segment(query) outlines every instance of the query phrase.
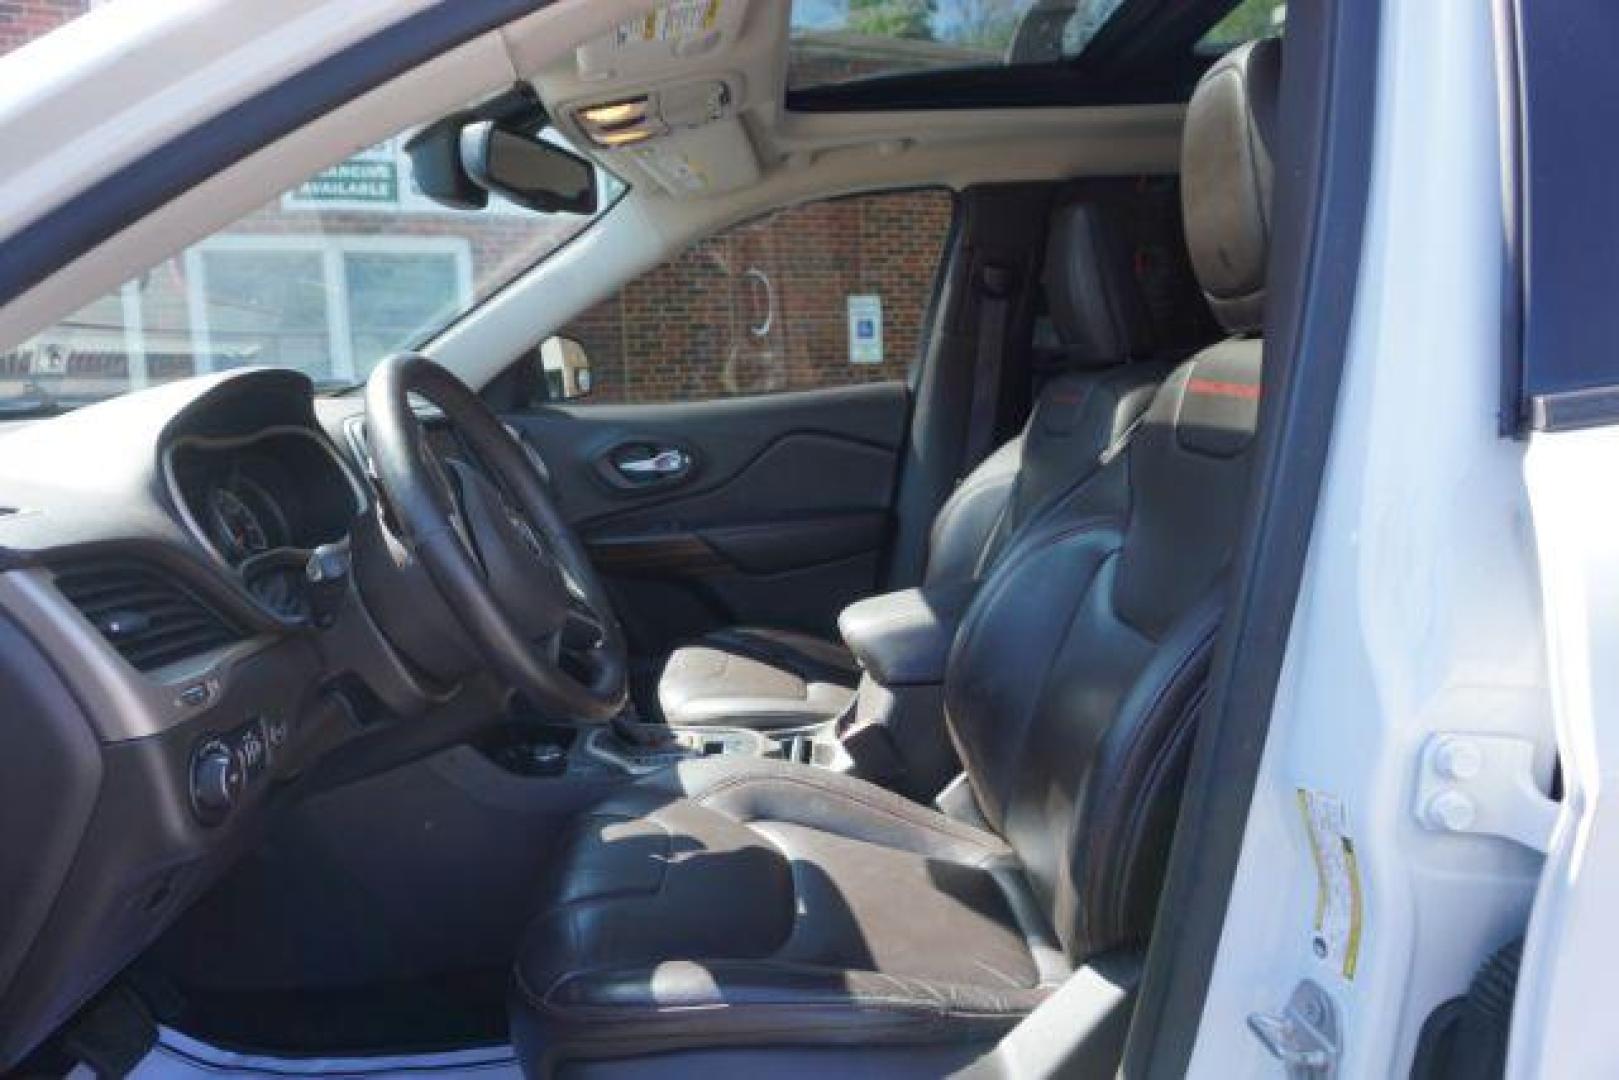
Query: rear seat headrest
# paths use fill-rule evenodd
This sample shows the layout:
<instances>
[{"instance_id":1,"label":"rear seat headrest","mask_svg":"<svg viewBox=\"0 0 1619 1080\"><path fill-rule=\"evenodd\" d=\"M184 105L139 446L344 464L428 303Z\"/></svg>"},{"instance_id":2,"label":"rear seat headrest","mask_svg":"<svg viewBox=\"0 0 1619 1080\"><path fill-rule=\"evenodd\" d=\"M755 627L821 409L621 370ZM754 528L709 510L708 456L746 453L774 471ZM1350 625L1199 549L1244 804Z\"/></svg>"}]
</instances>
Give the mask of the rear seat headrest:
<instances>
[{"instance_id":1,"label":"rear seat headrest","mask_svg":"<svg viewBox=\"0 0 1619 1080\"><path fill-rule=\"evenodd\" d=\"M1151 320L1134 274L1132 249L1112 219L1095 203L1073 203L1060 208L1055 214L1048 243L1044 279L1050 319L1063 344L1063 358L1073 366L1094 367L1123 363L1151 351Z\"/></svg>"},{"instance_id":2,"label":"rear seat headrest","mask_svg":"<svg viewBox=\"0 0 1619 1080\"><path fill-rule=\"evenodd\" d=\"M1225 55L1206 72L1191 97L1184 122L1181 162L1181 188L1187 244L1194 271L1214 313L1229 332L1241 335L1262 330L1271 226L1272 155L1276 144L1276 111L1281 61L1281 41L1273 38L1250 43Z\"/></svg>"}]
</instances>

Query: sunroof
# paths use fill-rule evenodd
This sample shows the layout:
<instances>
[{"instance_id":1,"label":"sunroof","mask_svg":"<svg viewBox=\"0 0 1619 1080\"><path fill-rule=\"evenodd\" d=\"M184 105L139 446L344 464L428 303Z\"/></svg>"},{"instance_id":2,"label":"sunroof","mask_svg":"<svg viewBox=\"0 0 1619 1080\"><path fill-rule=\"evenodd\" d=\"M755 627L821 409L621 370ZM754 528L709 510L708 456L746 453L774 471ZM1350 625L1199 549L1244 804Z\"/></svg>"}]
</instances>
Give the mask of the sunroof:
<instances>
[{"instance_id":1,"label":"sunroof","mask_svg":"<svg viewBox=\"0 0 1619 1080\"><path fill-rule=\"evenodd\" d=\"M1051 63L1078 57L1124 0L948 0L792 0L788 86L789 92L851 83L887 76L1026 66Z\"/></svg>"}]
</instances>

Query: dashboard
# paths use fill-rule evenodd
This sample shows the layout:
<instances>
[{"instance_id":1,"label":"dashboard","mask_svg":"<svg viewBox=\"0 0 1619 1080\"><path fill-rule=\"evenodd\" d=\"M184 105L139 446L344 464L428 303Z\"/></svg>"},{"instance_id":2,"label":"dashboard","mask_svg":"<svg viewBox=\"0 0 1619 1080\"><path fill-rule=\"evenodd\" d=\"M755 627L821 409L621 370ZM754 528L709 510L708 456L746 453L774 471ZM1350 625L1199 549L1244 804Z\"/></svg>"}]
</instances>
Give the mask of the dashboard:
<instances>
[{"instance_id":1,"label":"dashboard","mask_svg":"<svg viewBox=\"0 0 1619 1080\"><path fill-rule=\"evenodd\" d=\"M363 609L351 602L330 619L312 619L306 568L312 551L377 525L361 454L349 438L363 407L354 397L317 403L310 380L292 371L244 369L167 384L45 420L0 427L0 701L0 881L0 1071L7 1069L134 958L236 859L275 809L357 770L363 776L462 737L500 709L499 682L479 674L450 687L424 685ZM388 715L431 720L390 726Z\"/></svg>"}]
</instances>

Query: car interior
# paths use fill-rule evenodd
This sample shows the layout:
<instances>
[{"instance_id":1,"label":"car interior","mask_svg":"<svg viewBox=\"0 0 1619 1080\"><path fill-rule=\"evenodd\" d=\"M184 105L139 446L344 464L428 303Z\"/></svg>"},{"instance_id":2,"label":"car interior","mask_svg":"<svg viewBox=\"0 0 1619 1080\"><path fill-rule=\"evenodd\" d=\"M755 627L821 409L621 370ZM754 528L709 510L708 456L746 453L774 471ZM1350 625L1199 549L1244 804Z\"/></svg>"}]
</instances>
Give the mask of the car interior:
<instances>
[{"instance_id":1,"label":"car interior","mask_svg":"<svg viewBox=\"0 0 1619 1080\"><path fill-rule=\"evenodd\" d=\"M509 1044L524 1075L945 1075L969 1068L1015 1032L1056 1015L1071 1074L1116 1071L1155 920L1249 499L1260 409L1283 49L1276 3L1017 3L1002 64L963 68L936 43L855 50L841 28L817 34L816 2L715 2L684 4L542 54L513 87L413 128L405 146L424 196L464 208L500 199L588 221L428 340L393 350L350 388L318 387L305 370L256 359L0 427L0 881L0 1068L128 1074L166 1031L229 1050L290 1058L438 1053ZM1046 145L1045 159L967 182L949 161L1007 153L998 135ZM832 364L793 366L815 334L831 333ZM914 138L893 135L883 117L909 109L929 117ZM704 303L723 306L726 331L708 333ZM958 142L926 150L955 119Z\"/></svg>"}]
</instances>

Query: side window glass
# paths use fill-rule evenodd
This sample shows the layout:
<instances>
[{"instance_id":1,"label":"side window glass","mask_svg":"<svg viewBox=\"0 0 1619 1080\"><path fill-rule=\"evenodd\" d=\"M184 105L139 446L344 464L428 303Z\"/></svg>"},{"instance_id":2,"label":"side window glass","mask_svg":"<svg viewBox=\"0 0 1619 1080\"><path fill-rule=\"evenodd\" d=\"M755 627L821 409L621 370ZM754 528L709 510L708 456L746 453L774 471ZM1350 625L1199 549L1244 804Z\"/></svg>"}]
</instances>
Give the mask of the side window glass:
<instances>
[{"instance_id":1,"label":"side window glass","mask_svg":"<svg viewBox=\"0 0 1619 1080\"><path fill-rule=\"evenodd\" d=\"M1249 41L1282 34L1284 28L1286 13L1286 0L1241 0L1217 23L1212 27L1196 45L1196 50L1207 55L1222 53Z\"/></svg>"},{"instance_id":2,"label":"side window glass","mask_svg":"<svg viewBox=\"0 0 1619 1080\"><path fill-rule=\"evenodd\" d=\"M542 398L621 403L675 402L814 389L904 378L919 349L924 320L953 213L953 199L947 191L925 190L848 197L784 209L717 234L640 278L569 324L535 353L543 374Z\"/></svg>"}]
</instances>

